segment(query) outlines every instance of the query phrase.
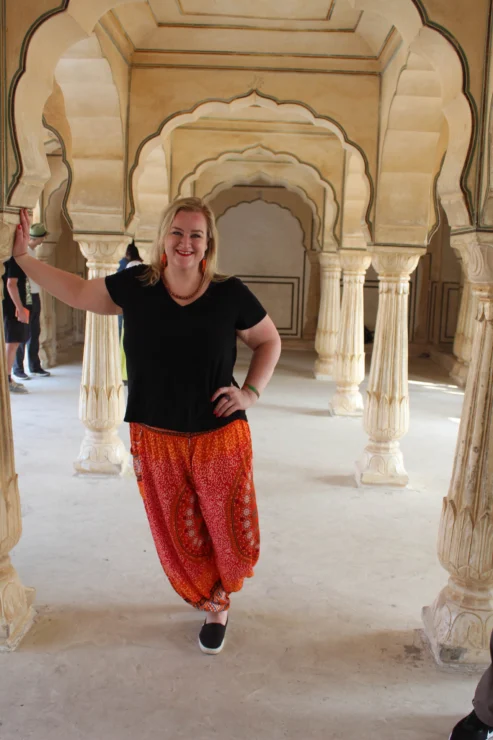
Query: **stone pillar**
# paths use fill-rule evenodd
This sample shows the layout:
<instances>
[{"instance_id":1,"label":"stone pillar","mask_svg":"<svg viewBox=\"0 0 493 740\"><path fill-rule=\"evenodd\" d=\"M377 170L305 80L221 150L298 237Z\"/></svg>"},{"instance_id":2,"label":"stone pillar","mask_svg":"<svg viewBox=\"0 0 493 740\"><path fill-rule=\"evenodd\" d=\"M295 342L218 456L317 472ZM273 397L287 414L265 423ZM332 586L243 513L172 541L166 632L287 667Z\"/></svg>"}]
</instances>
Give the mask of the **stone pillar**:
<instances>
[{"instance_id":1,"label":"stone pillar","mask_svg":"<svg viewBox=\"0 0 493 740\"><path fill-rule=\"evenodd\" d=\"M104 316L87 312L83 364L79 408L79 417L87 428L75 466L76 471L81 474L110 475L122 474L127 466L128 456L123 443L118 434L118 426L123 422L125 403L122 379L117 316ZM124 235L88 235L74 234L87 261L89 279L102 278L117 271L118 264L129 241Z\"/></svg>"},{"instance_id":2,"label":"stone pillar","mask_svg":"<svg viewBox=\"0 0 493 740\"><path fill-rule=\"evenodd\" d=\"M460 258L464 275L464 282L459 314L457 327L454 341L453 352L457 359L450 374L453 380L461 387L465 386L472 356L472 348L478 304L477 296L473 292L468 272L468 264L469 256L467 250L464 250L458 243L454 247L456 252Z\"/></svg>"},{"instance_id":3,"label":"stone pillar","mask_svg":"<svg viewBox=\"0 0 493 740\"><path fill-rule=\"evenodd\" d=\"M3 283L1 279L4 271L4 261L10 256L15 228L15 224L0 220L0 651L13 650L32 625L34 618L32 604L34 597L34 591L23 586L15 569L10 561L10 553L20 540L22 528L18 480L15 468L10 399L8 380L1 299ZM0 218L18 220L12 213Z\"/></svg>"},{"instance_id":4,"label":"stone pillar","mask_svg":"<svg viewBox=\"0 0 493 740\"><path fill-rule=\"evenodd\" d=\"M410 275L416 267L424 249L400 247L377 247L371 249L373 265L379 276L379 304L364 418L364 425L370 439L361 459L357 464L357 480L359 484L394 486L406 486L408 479L398 441L405 435L409 427L408 358L408 307Z\"/></svg>"},{"instance_id":5,"label":"stone pillar","mask_svg":"<svg viewBox=\"0 0 493 740\"><path fill-rule=\"evenodd\" d=\"M320 252L319 256L321 272L321 293L318 324L315 341L315 348L318 355L314 369L315 378L319 380L330 380L332 373L336 351L340 320L340 286L341 266L339 254L335 252Z\"/></svg>"},{"instance_id":6,"label":"stone pillar","mask_svg":"<svg viewBox=\"0 0 493 740\"><path fill-rule=\"evenodd\" d=\"M336 354L334 371L333 375L337 385L336 392L330 404L331 415L348 416L362 416L364 407L363 400L359 387L365 376L364 327L364 285L366 272L371 262L371 256L367 251L359 250L341 250L340 254L343 273L343 293L340 326Z\"/></svg>"},{"instance_id":7,"label":"stone pillar","mask_svg":"<svg viewBox=\"0 0 493 740\"><path fill-rule=\"evenodd\" d=\"M42 288L40 292L41 308L40 358L43 367L53 367L56 363L57 349L55 299ZM55 261L55 253L56 243L45 242L36 248L36 257L41 261L49 264L54 265Z\"/></svg>"},{"instance_id":8,"label":"stone pillar","mask_svg":"<svg viewBox=\"0 0 493 740\"><path fill-rule=\"evenodd\" d=\"M437 660L442 663L484 665L490 664L489 642L493 624L493 241L486 243L487 234L470 236L469 249L469 275L478 304L471 362L467 382L456 450L456 454L449 492L443 503L438 542L438 553L441 564L450 574L448 584L440 593L432 606L423 610L425 630Z\"/></svg>"}]
</instances>

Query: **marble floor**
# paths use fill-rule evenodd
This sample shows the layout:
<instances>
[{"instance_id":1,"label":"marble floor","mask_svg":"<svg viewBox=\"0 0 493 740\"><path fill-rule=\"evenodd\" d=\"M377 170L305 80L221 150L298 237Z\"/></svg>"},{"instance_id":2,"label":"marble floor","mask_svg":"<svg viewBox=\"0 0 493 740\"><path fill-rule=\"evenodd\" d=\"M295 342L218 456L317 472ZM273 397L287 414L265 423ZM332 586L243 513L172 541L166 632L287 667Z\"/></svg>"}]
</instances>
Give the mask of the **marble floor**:
<instances>
[{"instance_id":1,"label":"marble floor","mask_svg":"<svg viewBox=\"0 0 493 740\"><path fill-rule=\"evenodd\" d=\"M83 432L77 413L80 364L72 363L54 368L52 378L31 380L28 395L12 397L16 458L22 502L24 532L12 558L24 583L36 588L37 623L14 654L0 654L0 738L4 740L304 740L446 740L455 721L468 711L478 676L437 668L420 638L422 606L430 604L447 579L436 558L436 540L442 499L449 484L463 395L430 360L414 361L411 370L411 431L401 444L412 485L407 490L358 490L352 470L367 440L360 419L329 418L327 405L335 386L312 379L313 353L286 350L269 390L250 414L256 461L256 481L263 537L261 559L254 577L233 600L226 649L217 658L201 655L196 640L202 617L179 600L167 583L157 559L133 475L115 479L75 478L73 467ZM245 366L243 357L237 375L241 379ZM128 442L128 431L123 425L121 435Z\"/></svg>"}]
</instances>

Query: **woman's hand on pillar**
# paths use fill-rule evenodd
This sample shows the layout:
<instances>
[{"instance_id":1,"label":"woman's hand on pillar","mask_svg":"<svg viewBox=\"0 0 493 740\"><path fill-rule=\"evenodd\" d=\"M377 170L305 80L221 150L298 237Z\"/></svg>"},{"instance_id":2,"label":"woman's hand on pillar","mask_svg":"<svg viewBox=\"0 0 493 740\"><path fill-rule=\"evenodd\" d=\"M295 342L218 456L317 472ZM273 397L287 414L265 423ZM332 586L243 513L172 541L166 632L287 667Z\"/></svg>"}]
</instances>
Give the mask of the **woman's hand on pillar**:
<instances>
[{"instance_id":1,"label":"woman's hand on pillar","mask_svg":"<svg viewBox=\"0 0 493 740\"><path fill-rule=\"evenodd\" d=\"M14 258L20 257L28 254L27 250L30 236L29 237L30 221L27 209L21 209L20 214L20 222L15 231L15 235L12 254Z\"/></svg>"}]
</instances>

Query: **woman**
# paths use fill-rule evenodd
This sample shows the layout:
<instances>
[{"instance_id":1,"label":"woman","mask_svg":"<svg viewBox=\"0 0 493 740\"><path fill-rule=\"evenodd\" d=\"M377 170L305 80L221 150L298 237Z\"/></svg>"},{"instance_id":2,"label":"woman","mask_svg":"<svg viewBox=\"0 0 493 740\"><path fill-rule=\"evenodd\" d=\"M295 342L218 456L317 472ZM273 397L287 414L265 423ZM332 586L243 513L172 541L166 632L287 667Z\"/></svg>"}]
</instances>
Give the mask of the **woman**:
<instances>
[{"instance_id":1,"label":"woman","mask_svg":"<svg viewBox=\"0 0 493 740\"><path fill-rule=\"evenodd\" d=\"M259 555L259 529L252 474L252 447L245 411L256 402L270 379L280 354L280 340L277 330L259 302L239 279L217 276L217 234L212 211L198 198L185 198L170 204L163 217L150 265L137 267L89 282L27 256L29 225L27 211L22 211L12 254L27 275L56 297L74 307L102 314L124 314L125 348L129 380L126 419L129 423L134 466L160 560L173 588L192 606L207 613L199 637L200 650L216 655L223 648L231 593L241 589L245 577L251 577ZM240 389L233 378L237 336L254 352L244 386Z\"/></svg>"}]
</instances>

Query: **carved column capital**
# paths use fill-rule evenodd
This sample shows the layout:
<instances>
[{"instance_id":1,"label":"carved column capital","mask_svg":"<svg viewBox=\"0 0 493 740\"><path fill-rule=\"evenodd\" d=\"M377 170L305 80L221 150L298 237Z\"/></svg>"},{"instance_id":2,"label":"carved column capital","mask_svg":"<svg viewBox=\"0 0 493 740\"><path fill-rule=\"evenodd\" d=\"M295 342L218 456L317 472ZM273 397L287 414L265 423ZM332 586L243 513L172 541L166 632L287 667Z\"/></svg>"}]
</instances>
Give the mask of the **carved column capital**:
<instances>
[{"instance_id":1,"label":"carved column capital","mask_svg":"<svg viewBox=\"0 0 493 740\"><path fill-rule=\"evenodd\" d=\"M131 236L122 234L116 235L88 234L74 233L74 238L79 244L82 252L87 261L88 270L107 271L107 274L113 272L120 259L123 257L126 248L131 241Z\"/></svg>"},{"instance_id":2,"label":"carved column capital","mask_svg":"<svg viewBox=\"0 0 493 740\"><path fill-rule=\"evenodd\" d=\"M367 250L342 249L340 252L340 258L342 270L344 271L344 275L356 275L364 277L372 261L372 256Z\"/></svg>"},{"instance_id":3,"label":"carved column capital","mask_svg":"<svg viewBox=\"0 0 493 740\"><path fill-rule=\"evenodd\" d=\"M340 275L341 269L340 252L318 252L318 258L322 272L338 272Z\"/></svg>"},{"instance_id":4,"label":"carved column capital","mask_svg":"<svg viewBox=\"0 0 493 740\"><path fill-rule=\"evenodd\" d=\"M400 247L374 246L369 249L371 255L372 263L380 278L390 279L408 279L417 266L420 257L426 253L426 248L410 247Z\"/></svg>"}]
</instances>

